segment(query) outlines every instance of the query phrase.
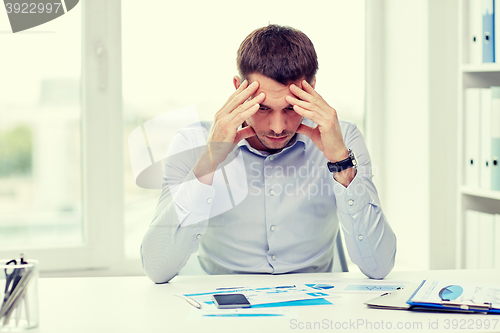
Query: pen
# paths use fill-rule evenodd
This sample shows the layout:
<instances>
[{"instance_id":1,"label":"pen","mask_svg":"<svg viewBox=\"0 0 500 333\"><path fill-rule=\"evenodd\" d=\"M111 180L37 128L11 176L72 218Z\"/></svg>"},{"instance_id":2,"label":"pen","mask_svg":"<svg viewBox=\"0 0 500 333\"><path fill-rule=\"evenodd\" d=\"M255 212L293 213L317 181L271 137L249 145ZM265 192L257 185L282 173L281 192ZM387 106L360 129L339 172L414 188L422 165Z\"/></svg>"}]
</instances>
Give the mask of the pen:
<instances>
[{"instance_id":1,"label":"pen","mask_svg":"<svg viewBox=\"0 0 500 333\"><path fill-rule=\"evenodd\" d=\"M198 309L201 309L201 304L200 304L196 301L186 297L185 300L190 304Z\"/></svg>"},{"instance_id":2,"label":"pen","mask_svg":"<svg viewBox=\"0 0 500 333\"><path fill-rule=\"evenodd\" d=\"M272 287L256 288L256 290L274 289L287 288L294 288L297 286L295 285L292 285L288 286L280 286ZM222 287L220 288L216 288L216 290L224 290L237 289L241 289L246 287Z\"/></svg>"},{"instance_id":3,"label":"pen","mask_svg":"<svg viewBox=\"0 0 500 333\"><path fill-rule=\"evenodd\" d=\"M201 309L201 304L194 300L186 296L180 295L175 295L177 296L184 299L190 304L196 308L199 309Z\"/></svg>"}]
</instances>

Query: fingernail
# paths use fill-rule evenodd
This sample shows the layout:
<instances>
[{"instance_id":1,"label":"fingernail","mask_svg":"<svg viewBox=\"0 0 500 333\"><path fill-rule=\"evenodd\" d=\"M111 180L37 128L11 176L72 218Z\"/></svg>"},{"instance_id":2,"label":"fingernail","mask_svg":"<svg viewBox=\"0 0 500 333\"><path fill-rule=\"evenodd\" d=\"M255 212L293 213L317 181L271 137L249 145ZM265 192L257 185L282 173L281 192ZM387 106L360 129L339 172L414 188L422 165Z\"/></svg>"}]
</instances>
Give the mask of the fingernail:
<instances>
[{"instance_id":1,"label":"fingernail","mask_svg":"<svg viewBox=\"0 0 500 333\"><path fill-rule=\"evenodd\" d=\"M250 85L253 87L255 87L257 85L257 81L255 81Z\"/></svg>"},{"instance_id":2,"label":"fingernail","mask_svg":"<svg viewBox=\"0 0 500 333\"><path fill-rule=\"evenodd\" d=\"M264 95L264 93L262 92L258 95L261 97L265 96Z\"/></svg>"}]
</instances>

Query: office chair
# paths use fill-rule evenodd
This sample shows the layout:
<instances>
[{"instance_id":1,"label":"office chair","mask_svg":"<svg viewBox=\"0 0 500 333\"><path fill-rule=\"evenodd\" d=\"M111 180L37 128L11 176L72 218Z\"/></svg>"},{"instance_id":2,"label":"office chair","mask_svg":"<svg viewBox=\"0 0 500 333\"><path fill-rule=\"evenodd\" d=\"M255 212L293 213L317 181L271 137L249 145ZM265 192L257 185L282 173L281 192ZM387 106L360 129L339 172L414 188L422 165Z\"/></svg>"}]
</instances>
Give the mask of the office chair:
<instances>
[{"instance_id":1,"label":"office chair","mask_svg":"<svg viewBox=\"0 0 500 333\"><path fill-rule=\"evenodd\" d=\"M334 272L339 271L344 272L348 272L348 268L344 249L343 244L342 238L340 230L339 230L337 234L334 249L334 263L332 271Z\"/></svg>"}]
</instances>

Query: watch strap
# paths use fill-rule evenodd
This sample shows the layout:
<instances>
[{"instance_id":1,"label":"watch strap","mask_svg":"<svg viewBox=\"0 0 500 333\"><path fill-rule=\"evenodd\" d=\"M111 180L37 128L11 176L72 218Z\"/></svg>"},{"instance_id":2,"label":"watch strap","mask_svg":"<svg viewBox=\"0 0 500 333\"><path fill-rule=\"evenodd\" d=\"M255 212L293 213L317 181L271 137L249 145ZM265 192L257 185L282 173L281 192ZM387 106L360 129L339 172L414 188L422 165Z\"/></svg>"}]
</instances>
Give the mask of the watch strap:
<instances>
[{"instance_id":1,"label":"watch strap","mask_svg":"<svg viewBox=\"0 0 500 333\"><path fill-rule=\"evenodd\" d=\"M357 166L357 162L355 157L352 151L350 150L347 152L349 153L347 158L343 160L337 162L331 163L333 162L327 162L327 166L330 171L330 172L335 173Z\"/></svg>"}]
</instances>

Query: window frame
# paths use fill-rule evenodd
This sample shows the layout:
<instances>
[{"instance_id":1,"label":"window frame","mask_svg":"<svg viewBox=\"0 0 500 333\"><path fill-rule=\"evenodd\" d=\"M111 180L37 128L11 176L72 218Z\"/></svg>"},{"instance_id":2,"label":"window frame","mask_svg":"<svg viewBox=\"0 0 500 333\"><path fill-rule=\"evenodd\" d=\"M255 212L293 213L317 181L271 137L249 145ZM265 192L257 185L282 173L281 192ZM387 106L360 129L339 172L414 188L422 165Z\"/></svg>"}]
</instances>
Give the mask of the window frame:
<instances>
[{"instance_id":1,"label":"window frame","mask_svg":"<svg viewBox=\"0 0 500 333\"><path fill-rule=\"evenodd\" d=\"M56 273L60 276L66 272L88 270L104 270L98 275L132 275L143 274L139 259L126 259L124 248L123 152L121 58L121 0L110 0L106 1L81 1L82 20L81 89L82 188L82 222L83 242L78 244L50 245L25 248L21 245L18 249L0 249L0 257L13 258L18 256L21 250L27 257L39 260L42 273Z\"/></svg>"}]
</instances>

